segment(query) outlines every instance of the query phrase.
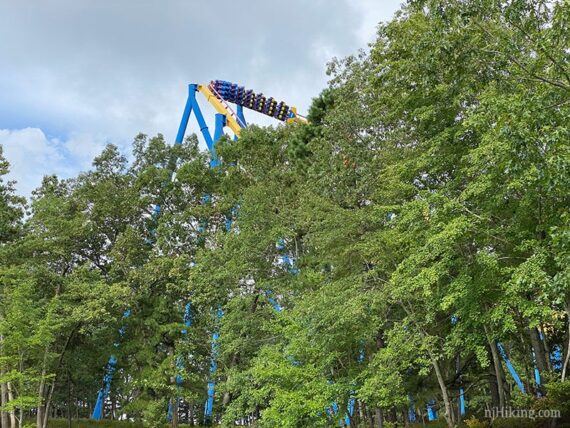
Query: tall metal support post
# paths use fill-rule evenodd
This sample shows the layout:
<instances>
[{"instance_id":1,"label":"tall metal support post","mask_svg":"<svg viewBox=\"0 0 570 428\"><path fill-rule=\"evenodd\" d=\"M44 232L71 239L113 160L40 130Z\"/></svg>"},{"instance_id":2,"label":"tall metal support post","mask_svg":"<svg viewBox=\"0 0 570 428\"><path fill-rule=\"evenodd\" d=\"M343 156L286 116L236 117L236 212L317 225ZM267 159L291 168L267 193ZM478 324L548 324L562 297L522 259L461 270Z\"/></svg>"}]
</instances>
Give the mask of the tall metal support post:
<instances>
[{"instance_id":1,"label":"tall metal support post","mask_svg":"<svg viewBox=\"0 0 570 428\"><path fill-rule=\"evenodd\" d=\"M435 399L431 399L427 404L427 411L428 421L434 421L438 419L438 416L436 408L436 403Z\"/></svg>"},{"instance_id":2,"label":"tall metal support post","mask_svg":"<svg viewBox=\"0 0 570 428\"><path fill-rule=\"evenodd\" d=\"M96 420L101 420L103 416L104 405L107 397L110 391L112 379L115 372L116 368L117 359L115 355L111 355L105 368L105 374L103 380L103 385L99 391L96 403L92 412L91 419Z\"/></svg>"},{"instance_id":3,"label":"tall metal support post","mask_svg":"<svg viewBox=\"0 0 570 428\"><path fill-rule=\"evenodd\" d=\"M105 367L105 374L103 380L103 385L99 391L96 402L91 417L94 420L102 420L104 413L104 408L105 402L109 394L113 377L116 370L117 358L113 353L110 357ZM120 339L125 335L125 327L123 326L118 331L119 335L119 339L113 344L116 349L120 346ZM130 310L126 310L123 314L122 320L124 320L130 316Z\"/></svg>"},{"instance_id":4,"label":"tall metal support post","mask_svg":"<svg viewBox=\"0 0 570 428\"><path fill-rule=\"evenodd\" d=\"M497 342L496 344L500 354L504 361L519 390L524 394L526 394L526 391L524 385L515 369L507 355L503 346L501 343Z\"/></svg>"},{"instance_id":5,"label":"tall metal support post","mask_svg":"<svg viewBox=\"0 0 570 428\"><path fill-rule=\"evenodd\" d=\"M247 127L247 123L243 112L243 106L238 104L236 106L236 113L239 119L244 127Z\"/></svg>"}]
</instances>

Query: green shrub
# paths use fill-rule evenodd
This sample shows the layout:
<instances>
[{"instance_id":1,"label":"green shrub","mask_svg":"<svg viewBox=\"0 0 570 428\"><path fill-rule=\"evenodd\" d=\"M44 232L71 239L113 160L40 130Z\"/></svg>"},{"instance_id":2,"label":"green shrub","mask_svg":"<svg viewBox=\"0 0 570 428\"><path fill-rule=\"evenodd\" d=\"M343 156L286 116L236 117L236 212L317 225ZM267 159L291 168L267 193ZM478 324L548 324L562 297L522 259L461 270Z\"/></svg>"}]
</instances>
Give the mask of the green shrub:
<instances>
[{"instance_id":1,"label":"green shrub","mask_svg":"<svg viewBox=\"0 0 570 428\"><path fill-rule=\"evenodd\" d=\"M546 385L547 391L547 398L544 400L546 405L551 409L556 409L560 410L565 417L568 418L570 417L570 380L566 380L565 382L553 382Z\"/></svg>"}]
</instances>

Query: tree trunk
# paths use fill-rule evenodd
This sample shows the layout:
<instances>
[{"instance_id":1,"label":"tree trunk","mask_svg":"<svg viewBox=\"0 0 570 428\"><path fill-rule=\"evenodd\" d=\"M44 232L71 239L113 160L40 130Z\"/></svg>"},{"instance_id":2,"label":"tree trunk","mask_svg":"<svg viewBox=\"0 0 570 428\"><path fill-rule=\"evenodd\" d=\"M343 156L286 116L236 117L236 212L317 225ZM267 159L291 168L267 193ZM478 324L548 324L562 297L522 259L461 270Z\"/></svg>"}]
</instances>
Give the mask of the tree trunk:
<instances>
[{"instance_id":1,"label":"tree trunk","mask_svg":"<svg viewBox=\"0 0 570 428\"><path fill-rule=\"evenodd\" d=\"M17 428L18 424L16 421L16 409L12 409L9 413L10 417L10 424L13 428ZM13 387L11 382L7 382L9 383L6 383L6 389L8 392L8 401L12 401L14 398L14 387Z\"/></svg>"},{"instance_id":2,"label":"tree trunk","mask_svg":"<svg viewBox=\"0 0 570 428\"><path fill-rule=\"evenodd\" d=\"M67 337L63 348L59 356L58 362L55 368L55 374L50 386L49 390L44 391L47 395L47 400L46 400L43 414L43 418L41 420L41 425L38 425L38 428L47 428L47 425L49 417L50 409L55 388L57 379L57 374L63 363L64 356L75 333L79 325L76 325L71 332ZM46 357L44 357L44 363L46 362L47 354L47 348L46 351ZM45 369L43 372L45 377ZM40 394L40 400L42 397ZM45 382L44 387L45 389ZM43 383L43 377L42 380Z\"/></svg>"},{"instance_id":3,"label":"tree trunk","mask_svg":"<svg viewBox=\"0 0 570 428\"><path fill-rule=\"evenodd\" d=\"M36 416L36 424L37 428L43 428L44 401L45 389L45 378L47 370L47 355L48 357L47 346L44 353L44 357L42 367L40 382L38 390L38 404Z\"/></svg>"},{"instance_id":4,"label":"tree trunk","mask_svg":"<svg viewBox=\"0 0 570 428\"><path fill-rule=\"evenodd\" d=\"M366 421L365 411L364 407L364 403L360 400L357 400L358 409L359 419L362 422Z\"/></svg>"},{"instance_id":5,"label":"tree trunk","mask_svg":"<svg viewBox=\"0 0 570 428\"><path fill-rule=\"evenodd\" d=\"M7 387L5 383L0 383L0 407L3 409L7 402ZM2 410L0 411L0 428L9 428L9 423L8 414ZM3 336L0 335L0 357L3 356ZM5 368L2 366L0 366L0 377L5 374Z\"/></svg>"},{"instance_id":6,"label":"tree trunk","mask_svg":"<svg viewBox=\"0 0 570 428\"><path fill-rule=\"evenodd\" d=\"M432 364L433 365L438 382L441 391L445 409L446 415L445 415L448 427L453 428L455 424L455 417L452 407L445 381L437 361L433 356L431 356Z\"/></svg>"},{"instance_id":7,"label":"tree trunk","mask_svg":"<svg viewBox=\"0 0 570 428\"><path fill-rule=\"evenodd\" d=\"M562 372L561 379L562 382L564 382L567 374L569 362L570 360L570 303L568 303L566 309L567 317L568 337L567 348L565 354Z\"/></svg>"},{"instance_id":8,"label":"tree trunk","mask_svg":"<svg viewBox=\"0 0 570 428\"><path fill-rule=\"evenodd\" d=\"M0 405L3 409L8 401L7 389L7 385L3 382L0 386ZM8 413L2 410L0 413L0 428L10 428L9 423ZM0 368L0 376L5 374L4 368Z\"/></svg>"},{"instance_id":9,"label":"tree trunk","mask_svg":"<svg viewBox=\"0 0 570 428\"><path fill-rule=\"evenodd\" d=\"M194 403L193 400L190 404L189 402L189 424L192 428L194 425Z\"/></svg>"},{"instance_id":10,"label":"tree trunk","mask_svg":"<svg viewBox=\"0 0 570 428\"><path fill-rule=\"evenodd\" d=\"M47 394L47 398L45 404L42 422L42 424L39 428L47 428L47 425L50 413L53 395L56 383L56 379L54 376L54 378L46 392L49 391Z\"/></svg>"},{"instance_id":11,"label":"tree trunk","mask_svg":"<svg viewBox=\"0 0 570 428\"><path fill-rule=\"evenodd\" d=\"M382 428L384 427L383 420L383 416L382 411L380 408L376 408L375 411L374 417L375 427L378 428Z\"/></svg>"},{"instance_id":12,"label":"tree trunk","mask_svg":"<svg viewBox=\"0 0 570 428\"><path fill-rule=\"evenodd\" d=\"M68 393L67 406L67 410L68 428L72 428L72 401L71 399L72 395L71 390L72 392L71 385L71 377L69 371L67 373Z\"/></svg>"},{"instance_id":13,"label":"tree trunk","mask_svg":"<svg viewBox=\"0 0 570 428\"><path fill-rule=\"evenodd\" d=\"M372 413L368 406L365 406L366 418L367 424L369 428L374 428L374 423Z\"/></svg>"},{"instance_id":14,"label":"tree trunk","mask_svg":"<svg viewBox=\"0 0 570 428\"><path fill-rule=\"evenodd\" d=\"M496 345L491 338L489 334L487 334L488 343L490 348L492 357L495 374L497 382L497 386L499 398L499 406L502 410L505 406L505 398L504 385L502 377L502 370L501 363L498 351ZM487 330L487 328L484 329Z\"/></svg>"},{"instance_id":15,"label":"tree trunk","mask_svg":"<svg viewBox=\"0 0 570 428\"><path fill-rule=\"evenodd\" d=\"M114 394L111 394L111 420L115 420L116 407L116 403Z\"/></svg>"},{"instance_id":16,"label":"tree trunk","mask_svg":"<svg viewBox=\"0 0 570 428\"><path fill-rule=\"evenodd\" d=\"M174 428L178 428L178 399L176 398L172 398L171 401L171 408L172 412L171 427Z\"/></svg>"},{"instance_id":17,"label":"tree trunk","mask_svg":"<svg viewBox=\"0 0 570 428\"><path fill-rule=\"evenodd\" d=\"M171 420L171 428L178 428L178 398L179 397L175 396L170 398ZM174 346L170 344L168 352L169 357L172 358L172 363L171 369L175 374L177 369L176 363L176 359L174 358L175 352ZM178 387L176 383L176 375L170 376L170 384L175 386L176 391L178 391Z\"/></svg>"},{"instance_id":18,"label":"tree trunk","mask_svg":"<svg viewBox=\"0 0 570 428\"><path fill-rule=\"evenodd\" d=\"M15 409L11 409L9 413L10 423L11 427L16 428L17 424L16 417L16 413ZM8 381L7 386L8 401L12 401L15 397L14 396L13 385L9 382Z\"/></svg>"},{"instance_id":19,"label":"tree trunk","mask_svg":"<svg viewBox=\"0 0 570 428\"><path fill-rule=\"evenodd\" d=\"M544 333L544 328L540 327L542 328L539 330L541 338L541 343L544 350L546 359L547 369L550 372L554 371L553 370L552 364L550 356L551 356L551 350L546 339L546 335Z\"/></svg>"},{"instance_id":20,"label":"tree trunk","mask_svg":"<svg viewBox=\"0 0 570 428\"><path fill-rule=\"evenodd\" d=\"M491 399L491 407L500 407L500 402L498 386L498 381L496 377L496 373L494 369L490 366L488 375L489 379L489 387ZM490 359L492 360L492 355L491 357L489 352Z\"/></svg>"},{"instance_id":21,"label":"tree trunk","mask_svg":"<svg viewBox=\"0 0 570 428\"><path fill-rule=\"evenodd\" d=\"M232 396L230 392L229 391L225 391L223 395L222 404L223 408L225 408L230 402L232 398ZM239 357L239 356L238 352L237 352L233 354L231 362L229 366L229 368L235 367L238 361ZM229 383L230 378L228 375L227 380Z\"/></svg>"},{"instance_id":22,"label":"tree trunk","mask_svg":"<svg viewBox=\"0 0 570 428\"><path fill-rule=\"evenodd\" d=\"M535 327L529 330L531 343L535 356L536 365L539 371L543 376L548 371L548 367L546 362L545 351L538 331Z\"/></svg>"},{"instance_id":23,"label":"tree trunk","mask_svg":"<svg viewBox=\"0 0 570 428\"><path fill-rule=\"evenodd\" d=\"M250 313L253 314L255 313L258 305L259 297L259 292L256 292L252 301L250 308ZM223 393L222 405L224 409L230 402L232 398L231 392L227 391ZM228 369L236 366L239 360L239 352L237 352L232 355L232 359ZM229 381L229 375L226 381Z\"/></svg>"}]
</instances>

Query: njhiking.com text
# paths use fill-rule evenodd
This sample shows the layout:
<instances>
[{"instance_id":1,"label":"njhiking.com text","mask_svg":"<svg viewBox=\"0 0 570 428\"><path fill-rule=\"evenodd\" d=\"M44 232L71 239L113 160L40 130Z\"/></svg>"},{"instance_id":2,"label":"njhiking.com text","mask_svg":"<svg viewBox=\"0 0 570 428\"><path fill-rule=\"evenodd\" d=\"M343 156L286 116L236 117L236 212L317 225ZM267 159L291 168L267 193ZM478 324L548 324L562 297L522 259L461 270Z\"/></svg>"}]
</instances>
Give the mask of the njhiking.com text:
<instances>
[{"instance_id":1,"label":"njhiking.com text","mask_svg":"<svg viewBox=\"0 0 570 428\"><path fill-rule=\"evenodd\" d=\"M561 418L561 412L557 409L542 409L538 410L532 409L523 409L508 407L495 407L490 409L485 409L485 418L495 419L496 418L526 418L531 419L554 418Z\"/></svg>"}]
</instances>

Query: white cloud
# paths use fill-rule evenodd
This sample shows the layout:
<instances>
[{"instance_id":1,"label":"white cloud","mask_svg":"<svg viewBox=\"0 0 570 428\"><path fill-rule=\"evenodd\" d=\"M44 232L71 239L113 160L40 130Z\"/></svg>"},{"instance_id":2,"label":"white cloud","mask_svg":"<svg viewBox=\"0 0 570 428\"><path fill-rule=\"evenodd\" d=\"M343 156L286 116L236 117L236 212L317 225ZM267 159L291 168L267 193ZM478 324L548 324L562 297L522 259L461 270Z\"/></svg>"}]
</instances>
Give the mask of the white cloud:
<instances>
[{"instance_id":1,"label":"white cloud","mask_svg":"<svg viewBox=\"0 0 570 428\"><path fill-rule=\"evenodd\" d=\"M365 48L367 44L372 42L375 38L379 22L386 22L392 18L400 3L404 3L404 0L350 0L350 4L360 15L359 25L355 29L356 34L360 42L362 48Z\"/></svg>"},{"instance_id":2,"label":"white cloud","mask_svg":"<svg viewBox=\"0 0 570 428\"><path fill-rule=\"evenodd\" d=\"M72 175L87 166L91 156L106 142L117 143L126 153L129 141L139 132L150 134L163 133L170 142L175 135L187 94L187 83L204 83L212 79L231 80L296 105L303 113L326 84L326 62L333 56L345 56L364 46L374 38L376 22L390 18L401 0L327 0L274 2L263 0L209 2L205 0L171 0L160 2L149 0L102 0L86 2L70 0L12 2L0 0L0 50L3 62L0 71L0 129L5 129L3 138L32 138L30 128L35 130L36 151L12 145L5 152L13 166L13 175L19 178L19 190L24 193L37 186L42 175L55 172L61 175ZM260 117L250 113L246 117L257 122ZM29 162L23 164L19 158L25 154ZM36 165L31 174L26 168L29 164ZM196 124L192 122L189 131L197 132Z\"/></svg>"},{"instance_id":3,"label":"white cloud","mask_svg":"<svg viewBox=\"0 0 570 428\"><path fill-rule=\"evenodd\" d=\"M25 128L16 130L0 129L0 144L3 148L4 155L10 162L10 171L8 179L17 181L16 188L18 193L27 196L38 186L45 175L55 174L62 178L66 178L75 175L78 171L88 169L94 156L105 146L102 142L94 143L93 138L89 136L74 135L72 139L64 141L54 138L47 137L41 129L35 128Z\"/></svg>"}]
</instances>

